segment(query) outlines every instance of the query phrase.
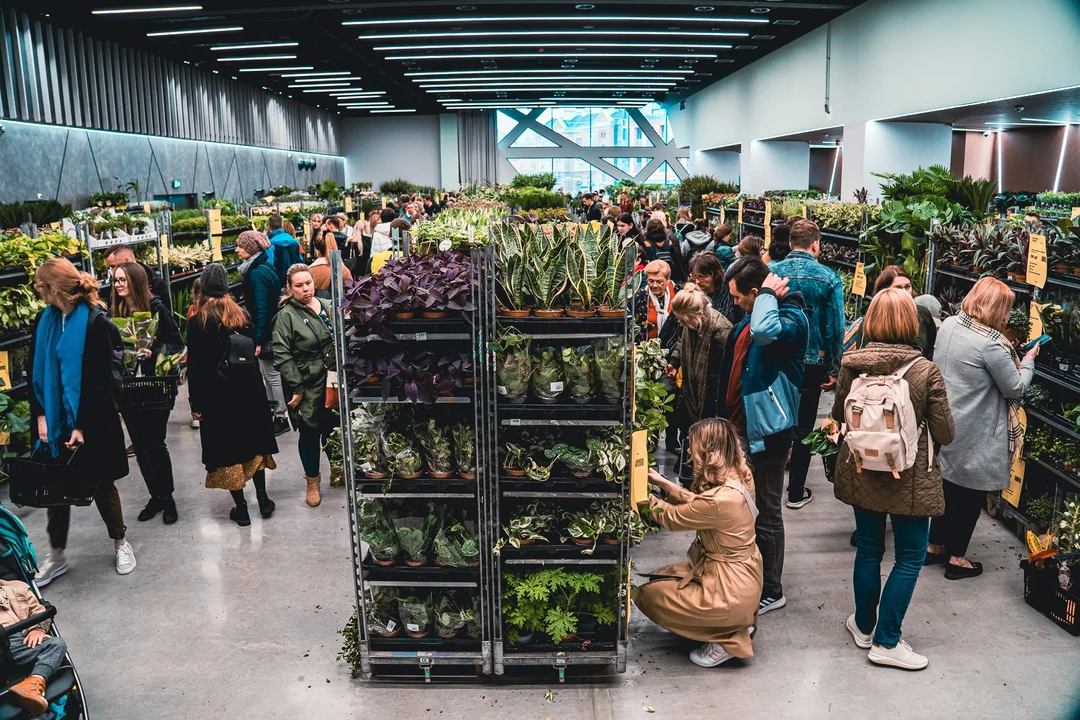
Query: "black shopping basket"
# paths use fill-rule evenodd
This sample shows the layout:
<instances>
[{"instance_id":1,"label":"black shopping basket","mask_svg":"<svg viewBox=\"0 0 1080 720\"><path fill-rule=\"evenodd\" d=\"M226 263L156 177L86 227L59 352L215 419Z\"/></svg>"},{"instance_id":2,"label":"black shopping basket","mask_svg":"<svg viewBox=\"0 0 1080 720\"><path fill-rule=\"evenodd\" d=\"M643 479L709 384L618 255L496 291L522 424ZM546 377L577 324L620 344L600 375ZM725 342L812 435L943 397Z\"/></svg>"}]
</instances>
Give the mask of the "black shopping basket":
<instances>
[{"instance_id":1,"label":"black shopping basket","mask_svg":"<svg viewBox=\"0 0 1080 720\"><path fill-rule=\"evenodd\" d=\"M172 375L133 377L124 377L118 400L121 410L139 410L143 409L170 410L174 407L177 394L179 375Z\"/></svg>"},{"instance_id":2,"label":"black shopping basket","mask_svg":"<svg viewBox=\"0 0 1080 720\"><path fill-rule=\"evenodd\" d=\"M51 458L47 445L41 444L28 455L8 459L9 489L10 500L18 505L42 508L73 505L86 506L91 504L96 494L97 483L86 480L87 473L75 470L70 466L78 451L70 452L62 448L59 458Z\"/></svg>"},{"instance_id":3,"label":"black shopping basket","mask_svg":"<svg viewBox=\"0 0 1080 720\"><path fill-rule=\"evenodd\" d=\"M1080 566L1077 566L1077 580L1069 589L1060 587L1057 563L1080 560L1080 553L1068 553L1032 563L1027 560L1020 561L1024 572L1024 597L1027 604L1044 614L1072 635L1080 637L1080 595L1077 591L1077 584L1080 584Z\"/></svg>"}]
</instances>

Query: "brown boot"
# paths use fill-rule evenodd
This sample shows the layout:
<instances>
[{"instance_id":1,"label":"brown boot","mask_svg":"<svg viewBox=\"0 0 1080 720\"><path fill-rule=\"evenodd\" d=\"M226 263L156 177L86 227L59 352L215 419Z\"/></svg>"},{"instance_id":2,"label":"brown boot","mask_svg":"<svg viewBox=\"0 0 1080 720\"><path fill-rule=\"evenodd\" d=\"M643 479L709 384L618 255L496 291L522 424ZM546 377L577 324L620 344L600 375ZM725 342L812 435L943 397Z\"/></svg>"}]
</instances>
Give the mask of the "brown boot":
<instances>
[{"instance_id":1,"label":"brown boot","mask_svg":"<svg viewBox=\"0 0 1080 720\"><path fill-rule=\"evenodd\" d=\"M321 474L313 477L309 476L305 476L307 484L307 490L305 498L307 504L311 507L318 507L321 503L321 496L320 492Z\"/></svg>"},{"instance_id":2,"label":"brown boot","mask_svg":"<svg viewBox=\"0 0 1080 720\"><path fill-rule=\"evenodd\" d=\"M331 467L329 479L329 487L340 487L344 485L343 469L339 467Z\"/></svg>"},{"instance_id":3,"label":"brown boot","mask_svg":"<svg viewBox=\"0 0 1080 720\"><path fill-rule=\"evenodd\" d=\"M44 696L46 685L45 679L37 675L32 675L11 687L9 691L16 703L24 710L35 716L45 712L48 707L48 703Z\"/></svg>"}]
</instances>

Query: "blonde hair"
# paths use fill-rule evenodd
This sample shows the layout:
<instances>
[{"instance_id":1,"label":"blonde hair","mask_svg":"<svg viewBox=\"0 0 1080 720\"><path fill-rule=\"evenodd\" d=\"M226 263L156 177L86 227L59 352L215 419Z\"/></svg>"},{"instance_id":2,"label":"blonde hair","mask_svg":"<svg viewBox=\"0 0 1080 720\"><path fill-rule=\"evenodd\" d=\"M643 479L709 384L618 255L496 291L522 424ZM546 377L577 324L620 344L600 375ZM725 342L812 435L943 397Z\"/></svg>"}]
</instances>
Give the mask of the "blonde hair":
<instances>
[{"instance_id":1,"label":"blonde hair","mask_svg":"<svg viewBox=\"0 0 1080 720\"><path fill-rule=\"evenodd\" d=\"M730 421L719 418L709 418L694 423L688 431L689 452L693 468L693 479L691 491L696 494L700 494L712 488L724 485L731 478L743 484L753 497L755 492L752 473L747 464L739 439L738 433Z\"/></svg>"},{"instance_id":2,"label":"blonde hair","mask_svg":"<svg viewBox=\"0 0 1080 720\"><path fill-rule=\"evenodd\" d=\"M696 315L710 305L710 301L707 295L695 285L689 284L676 294L671 305L672 312L681 320Z\"/></svg>"},{"instance_id":3,"label":"blonde hair","mask_svg":"<svg viewBox=\"0 0 1080 720\"><path fill-rule=\"evenodd\" d=\"M973 319L983 324L1000 331L1004 330L1009 314L1015 302L1015 293L1004 283L992 277L984 277L976 282L974 286L961 303L961 310Z\"/></svg>"},{"instance_id":4,"label":"blonde hair","mask_svg":"<svg viewBox=\"0 0 1080 720\"><path fill-rule=\"evenodd\" d=\"M646 275L659 273L663 275L665 279L670 279L671 271L671 267L666 261L660 260L653 260L643 267L643 271Z\"/></svg>"},{"instance_id":5,"label":"blonde hair","mask_svg":"<svg viewBox=\"0 0 1080 720\"><path fill-rule=\"evenodd\" d=\"M40 284L46 287L64 304L74 306L83 299L91 306L103 305L98 296L98 284L96 279L88 273L78 271L71 262L62 258L52 258L44 262L36 271L34 277L35 284Z\"/></svg>"},{"instance_id":6,"label":"blonde hair","mask_svg":"<svg viewBox=\"0 0 1080 720\"><path fill-rule=\"evenodd\" d=\"M680 206L677 211L676 220L681 220L692 221L691 216L691 211L689 207L685 206Z\"/></svg>"},{"instance_id":7,"label":"blonde hair","mask_svg":"<svg viewBox=\"0 0 1080 720\"><path fill-rule=\"evenodd\" d=\"M286 276L286 281L283 292L279 302L279 306L284 306L292 297L291 287L293 279L295 275L304 272L311 274L311 269L307 264L301 263L297 263L290 266L287 270Z\"/></svg>"},{"instance_id":8,"label":"blonde hair","mask_svg":"<svg viewBox=\"0 0 1080 720\"><path fill-rule=\"evenodd\" d=\"M865 338L870 341L895 344L912 344L918 334L919 328L917 310L910 293L898 288L887 288L875 293L862 323L862 331Z\"/></svg>"}]
</instances>

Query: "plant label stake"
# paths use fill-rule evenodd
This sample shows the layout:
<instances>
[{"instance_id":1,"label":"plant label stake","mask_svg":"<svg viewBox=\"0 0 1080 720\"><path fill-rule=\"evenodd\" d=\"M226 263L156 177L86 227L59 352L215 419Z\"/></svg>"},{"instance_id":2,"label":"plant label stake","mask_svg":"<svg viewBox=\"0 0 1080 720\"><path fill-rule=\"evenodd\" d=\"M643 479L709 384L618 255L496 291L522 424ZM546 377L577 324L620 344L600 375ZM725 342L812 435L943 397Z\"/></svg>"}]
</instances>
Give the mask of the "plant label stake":
<instances>
[{"instance_id":1,"label":"plant label stake","mask_svg":"<svg viewBox=\"0 0 1080 720\"><path fill-rule=\"evenodd\" d=\"M1047 277L1046 239L1044 235L1032 234L1030 236L1026 279L1028 283L1039 288L1044 288Z\"/></svg>"},{"instance_id":2,"label":"plant label stake","mask_svg":"<svg viewBox=\"0 0 1080 720\"><path fill-rule=\"evenodd\" d=\"M169 250L168 235L164 233L160 235L161 251L161 262L166 265L169 263Z\"/></svg>"},{"instance_id":3,"label":"plant label stake","mask_svg":"<svg viewBox=\"0 0 1080 720\"><path fill-rule=\"evenodd\" d=\"M867 279L866 279L864 263L862 262L857 262L851 292L853 295L857 295L861 297L865 297Z\"/></svg>"},{"instance_id":4,"label":"plant label stake","mask_svg":"<svg viewBox=\"0 0 1080 720\"><path fill-rule=\"evenodd\" d=\"M216 208L208 210L208 223L211 236L222 234L221 210Z\"/></svg>"},{"instance_id":5,"label":"plant label stake","mask_svg":"<svg viewBox=\"0 0 1080 720\"><path fill-rule=\"evenodd\" d=\"M143 201L143 211L146 215L151 213L151 204L149 201L145 201L144 203Z\"/></svg>"}]
</instances>

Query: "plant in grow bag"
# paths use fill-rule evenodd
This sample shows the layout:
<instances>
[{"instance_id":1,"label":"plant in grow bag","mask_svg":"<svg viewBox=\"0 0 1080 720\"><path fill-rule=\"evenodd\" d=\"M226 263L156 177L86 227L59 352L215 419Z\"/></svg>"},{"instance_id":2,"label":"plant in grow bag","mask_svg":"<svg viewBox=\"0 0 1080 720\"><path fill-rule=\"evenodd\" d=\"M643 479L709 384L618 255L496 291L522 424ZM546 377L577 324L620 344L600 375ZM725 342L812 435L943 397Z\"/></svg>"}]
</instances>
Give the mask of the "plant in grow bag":
<instances>
[{"instance_id":1,"label":"plant in grow bag","mask_svg":"<svg viewBox=\"0 0 1080 720\"><path fill-rule=\"evenodd\" d=\"M398 542L407 566L418 567L428 564L428 551L437 518L433 506L430 506L426 514L420 515L403 516L399 515L393 518L393 524L398 537Z\"/></svg>"},{"instance_id":2,"label":"plant in grow bag","mask_svg":"<svg viewBox=\"0 0 1080 720\"><path fill-rule=\"evenodd\" d=\"M441 595L434 608L434 615L437 634L444 639L452 638L473 618L471 609L460 606L450 594Z\"/></svg>"},{"instance_id":3,"label":"plant in grow bag","mask_svg":"<svg viewBox=\"0 0 1080 720\"><path fill-rule=\"evenodd\" d=\"M394 637L402 633L402 625L397 613L397 603L398 595L396 587L371 586L366 603L366 614L368 630L381 637Z\"/></svg>"}]
</instances>

